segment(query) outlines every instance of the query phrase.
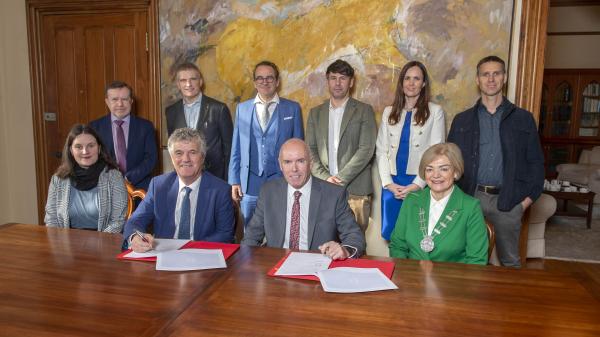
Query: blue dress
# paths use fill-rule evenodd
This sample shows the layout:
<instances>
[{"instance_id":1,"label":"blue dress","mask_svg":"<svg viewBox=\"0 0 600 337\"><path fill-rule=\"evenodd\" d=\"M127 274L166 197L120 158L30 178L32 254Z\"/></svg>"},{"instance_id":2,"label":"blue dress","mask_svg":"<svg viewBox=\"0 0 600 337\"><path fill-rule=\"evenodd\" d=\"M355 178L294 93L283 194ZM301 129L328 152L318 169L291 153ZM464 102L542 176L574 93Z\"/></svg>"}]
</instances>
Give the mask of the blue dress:
<instances>
[{"instance_id":1,"label":"blue dress","mask_svg":"<svg viewBox=\"0 0 600 337\"><path fill-rule=\"evenodd\" d=\"M396 160L397 175L392 175L392 179L395 184L405 186L411 184L416 176L414 175L407 175L406 171L408 160L410 144L410 126L412 118L412 111L407 111L402 129ZM402 200L395 199L393 193L384 188L382 190L382 200L381 204L382 208L382 237L389 241L392 232L395 226L402 204Z\"/></svg>"}]
</instances>

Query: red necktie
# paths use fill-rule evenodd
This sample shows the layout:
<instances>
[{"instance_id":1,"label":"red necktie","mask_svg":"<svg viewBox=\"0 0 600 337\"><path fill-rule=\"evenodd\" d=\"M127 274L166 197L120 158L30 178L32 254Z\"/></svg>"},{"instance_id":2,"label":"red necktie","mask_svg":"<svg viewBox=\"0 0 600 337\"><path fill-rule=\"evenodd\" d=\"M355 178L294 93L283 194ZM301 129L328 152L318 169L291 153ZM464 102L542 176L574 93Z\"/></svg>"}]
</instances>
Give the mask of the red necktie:
<instances>
[{"instance_id":1,"label":"red necktie","mask_svg":"<svg viewBox=\"0 0 600 337\"><path fill-rule=\"evenodd\" d=\"M120 171L124 174L126 173L126 153L127 155L125 137L123 127L122 129L123 120L115 120L114 122L117 126L117 135L116 139L117 151L116 156L117 162L119 166Z\"/></svg>"},{"instance_id":2,"label":"red necktie","mask_svg":"<svg viewBox=\"0 0 600 337\"><path fill-rule=\"evenodd\" d=\"M291 249L298 250L299 248L300 219L300 204L299 200L302 193L299 191L294 191L294 202L292 207L291 220L290 230L289 247Z\"/></svg>"}]
</instances>

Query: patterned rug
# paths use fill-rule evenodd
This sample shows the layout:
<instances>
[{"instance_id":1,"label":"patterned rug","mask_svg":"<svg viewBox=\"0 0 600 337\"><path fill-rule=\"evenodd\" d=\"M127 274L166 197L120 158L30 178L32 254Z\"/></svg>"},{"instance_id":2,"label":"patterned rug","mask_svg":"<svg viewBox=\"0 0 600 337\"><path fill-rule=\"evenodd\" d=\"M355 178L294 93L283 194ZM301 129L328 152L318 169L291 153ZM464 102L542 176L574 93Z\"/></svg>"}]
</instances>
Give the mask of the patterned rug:
<instances>
[{"instance_id":1,"label":"patterned rug","mask_svg":"<svg viewBox=\"0 0 600 337\"><path fill-rule=\"evenodd\" d=\"M553 216L548 220L545 233L546 245L546 258L563 260L600 263L600 220L592 220L591 229L587 229L585 218L581 218L560 216Z\"/></svg>"}]
</instances>

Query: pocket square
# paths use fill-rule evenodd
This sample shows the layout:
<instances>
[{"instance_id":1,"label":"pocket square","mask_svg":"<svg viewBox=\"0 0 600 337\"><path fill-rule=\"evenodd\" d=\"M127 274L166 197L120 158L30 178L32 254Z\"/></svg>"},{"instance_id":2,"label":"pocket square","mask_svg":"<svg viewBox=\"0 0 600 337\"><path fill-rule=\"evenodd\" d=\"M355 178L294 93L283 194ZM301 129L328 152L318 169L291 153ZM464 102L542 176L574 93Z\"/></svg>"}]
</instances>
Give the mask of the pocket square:
<instances>
[{"instance_id":1,"label":"pocket square","mask_svg":"<svg viewBox=\"0 0 600 337\"><path fill-rule=\"evenodd\" d=\"M287 116L289 117L284 117L284 121L285 120L293 119L293 116Z\"/></svg>"}]
</instances>

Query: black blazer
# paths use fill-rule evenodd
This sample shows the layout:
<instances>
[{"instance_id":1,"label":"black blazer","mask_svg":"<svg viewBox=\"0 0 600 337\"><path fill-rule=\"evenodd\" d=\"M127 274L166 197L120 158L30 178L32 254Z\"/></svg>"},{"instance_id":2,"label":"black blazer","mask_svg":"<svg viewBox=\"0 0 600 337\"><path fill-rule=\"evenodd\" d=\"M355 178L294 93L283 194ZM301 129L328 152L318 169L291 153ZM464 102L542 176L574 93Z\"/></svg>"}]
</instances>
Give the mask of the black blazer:
<instances>
[{"instance_id":1,"label":"black blazer","mask_svg":"<svg viewBox=\"0 0 600 337\"><path fill-rule=\"evenodd\" d=\"M229 108L223 103L203 94L202 98L200 112L197 124L195 128L203 135L207 146L207 152L205 160L205 170L222 179L227 181L228 164L231 151L233 128L232 119ZM168 135L170 136L176 129L185 127L187 126L184 113L183 101L179 100L166 108L166 118Z\"/></svg>"}]
</instances>

